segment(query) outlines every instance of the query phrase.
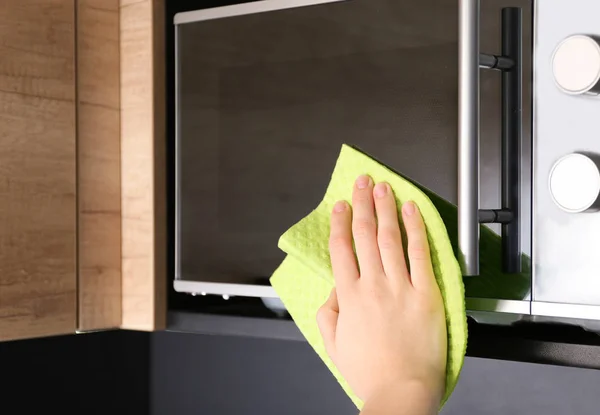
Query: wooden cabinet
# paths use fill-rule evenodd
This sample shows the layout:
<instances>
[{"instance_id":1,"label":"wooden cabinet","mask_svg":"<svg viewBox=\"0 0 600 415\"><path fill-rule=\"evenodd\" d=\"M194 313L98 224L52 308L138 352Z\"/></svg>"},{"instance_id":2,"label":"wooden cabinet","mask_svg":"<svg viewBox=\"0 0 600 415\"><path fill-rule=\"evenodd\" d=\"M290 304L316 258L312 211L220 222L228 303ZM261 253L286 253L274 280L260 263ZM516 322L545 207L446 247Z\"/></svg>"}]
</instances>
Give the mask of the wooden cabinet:
<instances>
[{"instance_id":1,"label":"wooden cabinet","mask_svg":"<svg viewBox=\"0 0 600 415\"><path fill-rule=\"evenodd\" d=\"M165 325L165 265L164 128L164 102L163 3L156 0L22 0L6 2L0 8L0 206L0 341L111 328L154 330Z\"/></svg>"},{"instance_id":2,"label":"wooden cabinet","mask_svg":"<svg viewBox=\"0 0 600 415\"><path fill-rule=\"evenodd\" d=\"M61 0L27 0L15 2L5 2L0 9L0 124L0 336L2 340L73 332L76 328L77 274L76 112L75 63L75 27L73 2Z\"/></svg>"}]
</instances>

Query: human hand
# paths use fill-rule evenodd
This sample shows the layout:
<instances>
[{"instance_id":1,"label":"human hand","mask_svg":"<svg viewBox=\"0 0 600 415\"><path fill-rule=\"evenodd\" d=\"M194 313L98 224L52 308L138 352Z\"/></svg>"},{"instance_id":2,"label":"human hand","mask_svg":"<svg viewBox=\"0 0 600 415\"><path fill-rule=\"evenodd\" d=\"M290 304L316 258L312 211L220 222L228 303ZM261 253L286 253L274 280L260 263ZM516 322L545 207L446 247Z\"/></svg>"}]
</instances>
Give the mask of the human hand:
<instances>
[{"instance_id":1,"label":"human hand","mask_svg":"<svg viewBox=\"0 0 600 415\"><path fill-rule=\"evenodd\" d=\"M405 260L395 199L389 184L379 182L376 187L368 176L360 176L355 183L351 207L344 201L336 203L331 216L330 255L336 285L327 301L318 312L317 319L327 352L356 395L368 404L370 399L383 394L402 395L403 391L418 389L431 399L436 410L444 393L447 344L445 317L442 299L433 271L424 222L415 204L409 201L403 205L402 214L408 242L408 267ZM353 238L356 251L356 256L352 244Z\"/></svg>"}]
</instances>

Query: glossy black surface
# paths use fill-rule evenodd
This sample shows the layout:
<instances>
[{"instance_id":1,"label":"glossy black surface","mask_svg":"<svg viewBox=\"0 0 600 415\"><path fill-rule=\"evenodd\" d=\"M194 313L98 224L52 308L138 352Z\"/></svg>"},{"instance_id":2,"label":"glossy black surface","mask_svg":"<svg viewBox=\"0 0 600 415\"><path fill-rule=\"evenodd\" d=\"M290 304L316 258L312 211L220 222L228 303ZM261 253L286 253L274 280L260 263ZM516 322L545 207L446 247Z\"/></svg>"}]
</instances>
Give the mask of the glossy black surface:
<instances>
[{"instance_id":1,"label":"glossy black surface","mask_svg":"<svg viewBox=\"0 0 600 415\"><path fill-rule=\"evenodd\" d=\"M469 319L469 335L467 356L514 361L596 369L600 369L600 337L575 326L564 326L552 324L540 324L524 323L509 327L502 327L478 324ZM225 314L213 309L216 314L209 314L193 312L173 311L169 313L169 331L197 334L223 335L306 342L291 319L280 319L263 310L261 317L250 317L253 308L239 305L230 305Z\"/></svg>"}]
</instances>

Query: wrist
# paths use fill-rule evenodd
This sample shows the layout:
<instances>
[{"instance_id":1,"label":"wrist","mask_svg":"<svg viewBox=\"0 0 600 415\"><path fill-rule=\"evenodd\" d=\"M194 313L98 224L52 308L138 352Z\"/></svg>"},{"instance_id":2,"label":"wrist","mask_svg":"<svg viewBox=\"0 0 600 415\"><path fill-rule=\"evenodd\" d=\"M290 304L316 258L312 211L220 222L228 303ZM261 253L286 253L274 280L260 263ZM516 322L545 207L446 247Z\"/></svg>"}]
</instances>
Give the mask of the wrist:
<instances>
[{"instance_id":1,"label":"wrist","mask_svg":"<svg viewBox=\"0 0 600 415\"><path fill-rule=\"evenodd\" d=\"M415 407L420 408L419 413L430 414L435 414L438 412L444 390L435 382L428 382L421 380L413 379L415 380L406 380L388 383L377 388L365 401L365 414L369 414L386 413L387 408L411 413L410 408Z\"/></svg>"}]
</instances>

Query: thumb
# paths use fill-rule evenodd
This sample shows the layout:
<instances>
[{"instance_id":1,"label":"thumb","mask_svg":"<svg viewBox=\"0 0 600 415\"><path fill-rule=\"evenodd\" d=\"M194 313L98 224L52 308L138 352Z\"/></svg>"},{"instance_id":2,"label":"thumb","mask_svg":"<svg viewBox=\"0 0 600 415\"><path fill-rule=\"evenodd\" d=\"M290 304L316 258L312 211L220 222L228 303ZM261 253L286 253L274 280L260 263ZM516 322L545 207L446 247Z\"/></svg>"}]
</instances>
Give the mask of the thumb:
<instances>
[{"instance_id":1,"label":"thumb","mask_svg":"<svg viewBox=\"0 0 600 415\"><path fill-rule=\"evenodd\" d=\"M339 308L336 290L334 286L329 297L323 306L322 305L317 314L317 323L328 355L333 359L335 352L335 341L336 331L339 313Z\"/></svg>"}]
</instances>

